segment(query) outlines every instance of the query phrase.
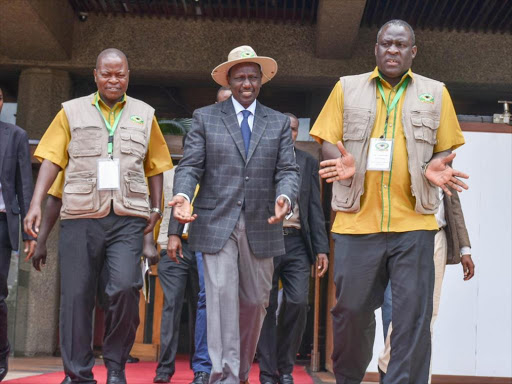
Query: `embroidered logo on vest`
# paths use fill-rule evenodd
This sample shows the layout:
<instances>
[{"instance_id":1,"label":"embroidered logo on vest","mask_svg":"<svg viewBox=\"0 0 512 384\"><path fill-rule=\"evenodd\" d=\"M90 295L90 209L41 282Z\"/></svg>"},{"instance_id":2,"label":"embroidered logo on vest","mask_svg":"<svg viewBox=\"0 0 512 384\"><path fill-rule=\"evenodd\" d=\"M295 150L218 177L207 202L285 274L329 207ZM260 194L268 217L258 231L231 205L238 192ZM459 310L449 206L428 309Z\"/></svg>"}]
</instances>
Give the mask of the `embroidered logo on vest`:
<instances>
[{"instance_id":1,"label":"embroidered logo on vest","mask_svg":"<svg viewBox=\"0 0 512 384\"><path fill-rule=\"evenodd\" d=\"M429 103L433 104L434 102L434 98L432 94L428 93L424 93L418 96L420 101L425 103Z\"/></svg>"},{"instance_id":2,"label":"embroidered logo on vest","mask_svg":"<svg viewBox=\"0 0 512 384\"><path fill-rule=\"evenodd\" d=\"M141 117L136 115L133 115L129 118L133 121L139 124L143 124L144 122L144 121Z\"/></svg>"}]
</instances>

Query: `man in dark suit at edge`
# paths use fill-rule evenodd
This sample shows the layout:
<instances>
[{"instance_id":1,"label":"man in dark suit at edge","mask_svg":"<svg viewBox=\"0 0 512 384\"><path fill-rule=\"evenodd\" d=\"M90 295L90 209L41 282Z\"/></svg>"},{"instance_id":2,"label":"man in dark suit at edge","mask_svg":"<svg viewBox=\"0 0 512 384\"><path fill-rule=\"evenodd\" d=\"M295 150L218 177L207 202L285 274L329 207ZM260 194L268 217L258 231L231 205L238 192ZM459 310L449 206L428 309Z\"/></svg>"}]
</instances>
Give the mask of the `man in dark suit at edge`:
<instances>
[{"instance_id":1,"label":"man in dark suit at edge","mask_svg":"<svg viewBox=\"0 0 512 384\"><path fill-rule=\"evenodd\" d=\"M262 84L270 80L277 73L277 63L271 58L258 56L250 46L242 46L231 50L227 61L213 69L212 76L220 86L229 86L233 95L229 100L194 111L192 129L188 135L183 157L176 171L172 202L174 218L183 223L194 221L189 233L189 243L192 249L203 253L205 283L206 287L208 348L212 364L210 383L220 382L234 384L247 381L268 304L273 272L273 257L285 253L281 221L290 212L298 190L299 174L293 151L289 118L256 102ZM201 186L194 202L194 215L190 210L190 201L199 182Z\"/></svg>"},{"instance_id":2,"label":"man in dark suit at edge","mask_svg":"<svg viewBox=\"0 0 512 384\"><path fill-rule=\"evenodd\" d=\"M0 382L4 379L8 371L8 356L10 349L7 334L7 306L5 301L8 295L7 281L12 250L17 251L19 247L19 232L20 214L22 221L28 210L33 190L32 173L29 146L27 133L21 128L15 125L0 122ZM24 243L24 251L31 255L36 244L26 233L22 231L22 236ZM3 91L0 87L0 114L3 106Z\"/></svg>"}]
</instances>

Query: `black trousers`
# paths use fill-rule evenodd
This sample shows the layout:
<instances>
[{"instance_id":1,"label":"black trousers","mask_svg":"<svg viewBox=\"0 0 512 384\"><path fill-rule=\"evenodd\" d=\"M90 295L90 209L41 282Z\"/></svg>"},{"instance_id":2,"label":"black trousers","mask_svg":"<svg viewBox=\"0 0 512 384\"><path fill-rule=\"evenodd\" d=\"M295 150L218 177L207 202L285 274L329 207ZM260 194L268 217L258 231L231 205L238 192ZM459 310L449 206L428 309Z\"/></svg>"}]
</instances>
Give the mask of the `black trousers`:
<instances>
[{"instance_id":1,"label":"black trousers","mask_svg":"<svg viewBox=\"0 0 512 384\"><path fill-rule=\"evenodd\" d=\"M93 314L99 277L104 266L108 274L108 281L105 290L105 296L108 301L105 313L105 331L103 347L104 362L108 370L123 370L135 338L136 330L139 324L139 291L142 285L142 277L140 264L143 242L143 231L147 221L142 218L123 216L117 216L112 212L102 219L74 219L62 220L59 241L59 259L61 272L60 319L60 341L64 370L73 382L96 383L92 374L94 359L91 343L92 342Z\"/></svg>"},{"instance_id":2,"label":"black trousers","mask_svg":"<svg viewBox=\"0 0 512 384\"><path fill-rule=\"evenodd\" d=\"M381 233L365 235L345 235L333 234L335 245L334 281L336 286L337 303L331 311L333 318L334 347L332 356L334 373L338 384L360 384L371 359L375 333L375 318L374 311L382 305L384 292L390 278L393 298L392 310L393 330L391 338L392 353L387 373L382 382L386 384L428 384L431 350L430 324L433 304L434 269L433 258L435 231L412 231L401 233Z\"/></svg>"},{"instance_id":3,"label":"black trousers","mask_svg":"<svg viewBox=\"0 0 512 384\"><path fill-rule=\"evenodd\" d=\"M267 313L262 327L257 349L260 369L260 382L277 382L278 375L291 374L306 325L308 305L308 298L310 271L310 263L303 238L298 232L297 236L284 236L286 254L274 258L274 271L272 285ZM278 302L279 278L283 287L283 300L280 308L278 321L276 323L276 313Z\"/></svg>"},{"instance_id":4,"label":"black trousers","mask_svg":"<svg viewBox=\"0 0 512 384\"><path fill-rule=\"evenodd\" d=\"M7 329L8 327L8 316L6 300L8 295L8 287L7 282L9 271L12 248L10 243L7 220L5 214L6 213L0 213L0 361L9 353L9 346Z\"/></svg>"},{"instance_id":5,"label":"black trousers","mask_svg":"<svg viewBox=\"0 0 512 384\"><path fill-rule=\"evenodd\" d=\"M161 250L161 258L158 267L158 275L164 294L164 305L162 313L160 340L160 352L158 364L156 372L168 374L172 376L175 371L175 360L179 342L181 314L185 295L187 295L189 312L189 331L192 349L193 348L194 333L199 287L199 283L195 253L190 250L186 241L182 241L184 259L178 257L179 263L172 261L168 256L166 250ZM189 356L193 357L193 351Z\"/></svg>"}]
</instances>

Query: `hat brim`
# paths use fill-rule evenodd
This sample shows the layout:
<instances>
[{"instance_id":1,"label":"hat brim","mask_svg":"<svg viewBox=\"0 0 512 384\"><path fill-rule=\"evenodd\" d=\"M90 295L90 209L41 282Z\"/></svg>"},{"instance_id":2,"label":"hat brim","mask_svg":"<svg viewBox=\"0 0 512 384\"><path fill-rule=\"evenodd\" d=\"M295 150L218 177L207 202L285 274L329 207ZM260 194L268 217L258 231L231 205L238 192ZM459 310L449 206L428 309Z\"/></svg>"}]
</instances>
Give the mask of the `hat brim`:
<instances>
[{"instance_id":1,"label":"hat brim","mask_svg":"<svg viewBox=\"0 0 512 384\"><path fill-rule=\"evenodd\" d=\"M276 75L278 67L277 62L273 59L269 57L258 56L258 57L243 58L222 63L213 69L211 75L215 82L220 85L225 87L229 87L228 79L227 78L229 70L234 66L238 64L247 62L254 63L260 65L262 73L262 84L263 84L269 81Z\"/></svg>"}]
</instances>

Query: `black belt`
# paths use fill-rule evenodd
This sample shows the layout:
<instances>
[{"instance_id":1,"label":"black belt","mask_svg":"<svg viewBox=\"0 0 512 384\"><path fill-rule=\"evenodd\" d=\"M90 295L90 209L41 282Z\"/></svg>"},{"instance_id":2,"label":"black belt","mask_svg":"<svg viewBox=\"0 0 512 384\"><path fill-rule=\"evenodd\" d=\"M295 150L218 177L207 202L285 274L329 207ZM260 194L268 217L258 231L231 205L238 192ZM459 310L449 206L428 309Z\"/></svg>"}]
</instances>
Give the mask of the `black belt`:
<instances>
[{"instance_id":1,"label":"black belt","mask_svg":"<svg viewBox=\"0 0 512 384\"><path fill-rule=\"evenodd\" d=\"M300 236L301 234L301 230L293 227L283 227L283 235L286 236Z\"/></svg>"}]
</instances>

